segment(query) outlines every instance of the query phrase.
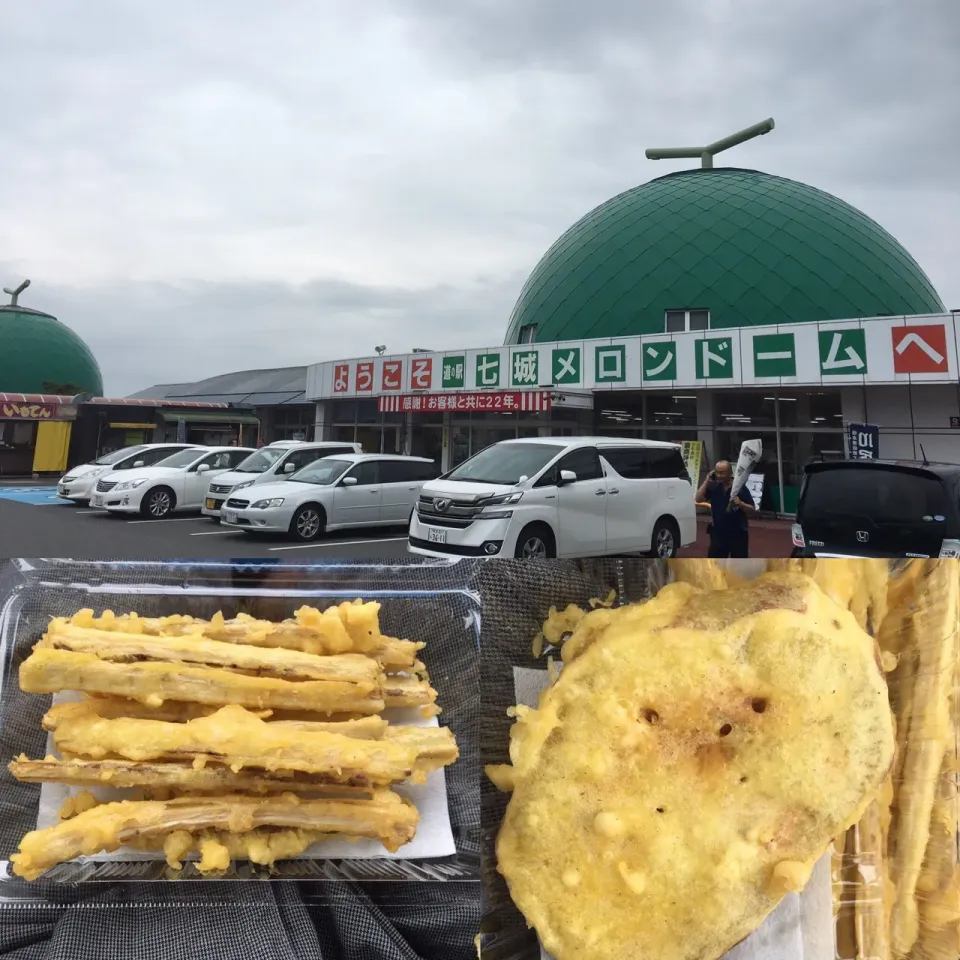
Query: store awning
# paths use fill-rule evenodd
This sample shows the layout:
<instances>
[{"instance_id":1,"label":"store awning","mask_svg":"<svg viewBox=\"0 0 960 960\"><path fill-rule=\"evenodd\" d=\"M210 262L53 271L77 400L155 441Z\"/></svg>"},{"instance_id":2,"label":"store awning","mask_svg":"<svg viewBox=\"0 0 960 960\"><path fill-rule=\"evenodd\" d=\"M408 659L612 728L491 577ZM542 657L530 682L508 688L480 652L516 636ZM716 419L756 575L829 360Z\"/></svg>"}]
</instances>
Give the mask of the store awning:
<instances>
[{"instance_id":1,"label":"store awning","mask_svg":"<svg viewBox=\"0 0 960 960\"><path fill-rule=\"evenodd\" d=\"M171 410L161 410L160 414L165 421L175 423L179 420L189 423L209 424L218 423L252 425L259 426L260 420L253 415L241 413L235 413L224 411L214 411L201 413L197 412L179 412Z\"/></svg>"}]
</instances>

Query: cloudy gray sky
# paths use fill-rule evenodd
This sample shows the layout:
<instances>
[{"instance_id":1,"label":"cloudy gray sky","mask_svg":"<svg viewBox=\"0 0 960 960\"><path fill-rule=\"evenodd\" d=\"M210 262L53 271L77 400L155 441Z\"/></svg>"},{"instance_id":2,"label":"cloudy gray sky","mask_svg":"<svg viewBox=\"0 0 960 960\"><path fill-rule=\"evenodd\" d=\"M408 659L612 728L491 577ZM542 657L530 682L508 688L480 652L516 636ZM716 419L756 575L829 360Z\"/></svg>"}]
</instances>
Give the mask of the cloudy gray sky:
<instances>
[{"instance_id":1,"label":"cloudy gray sky","mask_svg":"<svg viewBox=\"0 0 960 960\"><path fill-rule=\"evenodd\" d=\"M772 114L776 132L728 154L726 161L810 182L857 205L897 236L923 265L948 307L960 307L960 200L956 172L960 133L960 8L955 0L710 0L362 0L292 0L274 5L244 0L37 0L6 6L0 40L3 174L0 178L0 269L4 285L31 277L23 303L55 313L85 338L101 361L108 394L125 394L156 382L189 380L231 370L366 354L379 342L396 351L498 343L522 281L551 242L582 213L623 189L691 163L645 161L645 147L710 141Z\"/></svg>"}]
</instances>

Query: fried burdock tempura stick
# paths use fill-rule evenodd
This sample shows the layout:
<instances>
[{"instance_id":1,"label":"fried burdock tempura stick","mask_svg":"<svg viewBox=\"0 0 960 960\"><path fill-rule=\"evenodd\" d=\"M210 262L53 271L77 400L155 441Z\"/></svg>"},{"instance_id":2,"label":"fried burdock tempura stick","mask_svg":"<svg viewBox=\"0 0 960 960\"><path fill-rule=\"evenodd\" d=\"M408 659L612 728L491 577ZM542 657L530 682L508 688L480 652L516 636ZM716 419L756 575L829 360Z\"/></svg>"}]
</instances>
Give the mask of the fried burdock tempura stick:
<instances>
[{"instance_id":1,"label":"fried burdock tempura stick","mask_svg":"<svg viewBox=\"0 0 960 960\"><path fill-rule=\"evenodd\" d=\"M957 760L954 750L949 750L942 769L932 818L930 835L921 873L917 885L918 904L920 913L919 936L914 952L917 957L926 960L956 960L960 955L960 866L957 861L957 793L956 772Z\"/></svg>"},{"instance_id":2,"label":"fried burdock tempura stick","mask_svg":"<svg viewBox=\"0 0 960 960\"><path fill-rule=\"evenodd\" d=\"M374 602L342 603L322 611L306 606L297 610L295 616L278 623L254 618L244 613L228 620L219 613L209 620L183 616L147 618L133 614L117 616L108 610L99 618L89 609L81 610L68 620L72 624L106 630L117 630L161 636L203 637L217 641L261 647L279 647L319 655L358 653L377 659L386 667L413 668L418 651L424 647L423 643L383 636L380 632L378 618L380 605Z\"/></svg>"},{"instance_id":3,"label":"fried burdock tempura stick","mask_svg":"<svg viewBox=\"0 0 960 960\"><path fill-rule=\"evenodd\" d=\"M277 648L266 649L199 638L161 637L80 627L59 621L53 621L38 647L92 654L102 659L122 663L146 661L212 666L260 676L294 680L319 680L366 684L373 688L379 681L381 670L376 661L360 654L346 654L323 656Z\"/></svg>"},{"instance_id":4,"label":"fried burdock tempura stick","mask_svg":"<svg viewBox=\"0 0 960 960\"><path fill-rule=\"evenodd\" d=\"M151 791L174 790L196 793L246 793L267 794L285 792L360 797L370 794L373 787L366 777L358 775L346 783L339 783L331 776L287 771L269 771L250 768L237 772L213 762L198 768L187 762L148 762L108 759L30 760L22 756L8 765L8 769L15 778L23 782L55 782L88 787L135 788Z\"/></svg>"},{"instance_id":5,"label":"fried burdock tempura stick","mask_svg":"<svg viewBox=\"0 0 960 960\"><path fill-rule=\"evenodd\" d=\"M272 732L285 732L293 740L298 732L311 733L324 732L352 738L374 740L381 739L413 748L417 752L412 779L419 783L429 772L454 763L460 754L451 729L435 726L400 725L390 726L380 717L367 717L362 719L338 722L296 721L270 721L267 725ZM93 698L77 703L67 703L53 706L43 718L42 725L45 730L55 732L62 722L69 723L77 717L85 718L94 716L104 719L131 719L124 714L115 714L112 709L113 702ZM147 785L141 784L112 782L114 786ZM248 787L236 786L235 790L242 791ZM246 710L249 716L258 716Z\"/></svg>"},{"instance_id":6,"label":"fried burdock tempura stick","mask_svg":"<svg viewBox=\"0 0 960 960\"><path fill-rule=\"evenodd\" d=\"M324 713L374 714L383 711L384 703L379 686L326 680L296 681L247 675L213 667L148 662L116 663L102 660L93 654L38 648L20 665L20 686L25 693L53 693L70 690L129 697L151 706L159 706L168 700L196 702L217 705L231 703L257 709L274 708L309 710Z\"/></svg>"},{"instance_id":7,"label":"fried burdock tempura stick","mask_svg":"<svg viewBox=\"0 0 960 960\"><path fill-rule=\"evenodd\" d=\"M96 713L106 718L120 718L125 717L162 720L178 723L215 713L223 705L167 701L158 706L148 706L134 700L97 694L87 694L88 699L96 705ZM264 719L276 720L285 719L308 719L315 722L340 724L352 722L358 730L366 730L379 736L387 721L376 715L362 716L346 713L325 714L307 711L259 710L247 709ZM47 716L51 716L57 710L55 706ZM49 721L45 718L45 729L53 729L46 726Z\"/></svg>"},{"instance_id":8,"label":"fried burdock tempura stick","mask_svg":"<svg viewBox=\"0 0 960 960\"><path fill-rule=\"evenodd\" d=\"M116 758L137 761L195 761L199 767L209 760L238 771L247 768L296 771L328 775L333 781L348 783L357 775L379 784L398 782L412 775L417 761L417 746L393 741L353 738L325 731L305 732L268 723L237 706L226 706L213 715L178 724L129 718L102 719L85 702L62 705L52 737L60 750L95 760Z\"/></svg>"},{"instance_id":9,"label":"fried burdock tempura stick","mask_svg":"<svg viewBox=\"0 0 960 960\"><path fill-rule=\"evenodd\" d=\"M213 829L241 835L263 827L294 828L317 834L376 839L393 852L414 838L419 817L415 807L392 791L377 791L371 800L303 800L292 795L264 798L231 795L213 798L179 798L167 801L124 801L99 805L55 826L26 834L17 853L10 857L16 875L32 881L56 865L83 855L111 852L128 843L155 844L152 849L162 849L168 836L180 831L191 833Z\"/></svg>"},{"instance_id":10,"label":"fried burdock tempura stick","mask_svg":"<svg viewBox=\"0 0 960 960\"><path fill-rule=\"evenodd\" d=\"M907 956L917 940L919 932L919 916L916 896L917 886L928 841L939 775L945 754L950 731L950 704L960 622L960 584L955 560L936 560L927 562L909 622L913 628L917 650L917 669L911 700L911 713L905 744L892 870L896 891L890 926L891 945L895 956Z\"/></svg>"},{"instance_id":11,"label":"fried burdock tempura stick","mask_svg":"<svg viewBox=\"0 0 960 960\"><path fill-rule=\"evenodd\" d=\"M890 960L890 945L887 919L886 876L887 872L884 855L883 802L879 798L870 804L865 815L852 830L857 889L855 896L856 937L859 948L858 957L873 960Z\"/></svg>"}]
</instances>

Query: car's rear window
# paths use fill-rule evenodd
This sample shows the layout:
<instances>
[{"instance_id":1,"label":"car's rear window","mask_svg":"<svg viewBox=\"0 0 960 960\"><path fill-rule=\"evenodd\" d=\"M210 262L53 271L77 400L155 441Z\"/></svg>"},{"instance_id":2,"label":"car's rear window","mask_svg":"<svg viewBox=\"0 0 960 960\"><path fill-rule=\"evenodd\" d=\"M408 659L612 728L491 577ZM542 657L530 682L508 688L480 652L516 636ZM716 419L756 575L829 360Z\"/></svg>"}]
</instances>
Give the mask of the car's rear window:
<instances>
[{"instance_id":1,"label":"car's rear window","mask_svg":"<svg viewBox=\"0 0 960 960\"><path fill-rule=\"evenodd\" d=\"M921 522L926 518L942 518L951 512L947 490L941 480L935 476L915 471L872 467L868 469L839 467L811 472L807 477L801 507L803 516L843 514L871 518L880 522L907 523Z\"/></svg>"}]
</instances>

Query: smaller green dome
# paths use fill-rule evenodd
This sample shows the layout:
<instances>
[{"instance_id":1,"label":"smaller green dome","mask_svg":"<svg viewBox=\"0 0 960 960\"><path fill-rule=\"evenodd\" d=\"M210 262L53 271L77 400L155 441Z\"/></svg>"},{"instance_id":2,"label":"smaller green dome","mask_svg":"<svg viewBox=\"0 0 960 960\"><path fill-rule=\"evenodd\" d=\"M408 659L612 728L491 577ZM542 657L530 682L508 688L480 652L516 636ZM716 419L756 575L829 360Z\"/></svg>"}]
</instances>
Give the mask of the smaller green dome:
<instances>
[{"instance_id":1,"label":"smaller green dome","mask_svg":"<svg viewBox=\"0 0 960 960\"><path fill-rule=\"evenodd\" d=\"M103 380L97 361L83 340L74 332L51 315L18 305L2 305L0 309L0 392L34 394L40 393L70 395L86 392L98 397L103 394Z\"/></svg>"}]
</instances>

